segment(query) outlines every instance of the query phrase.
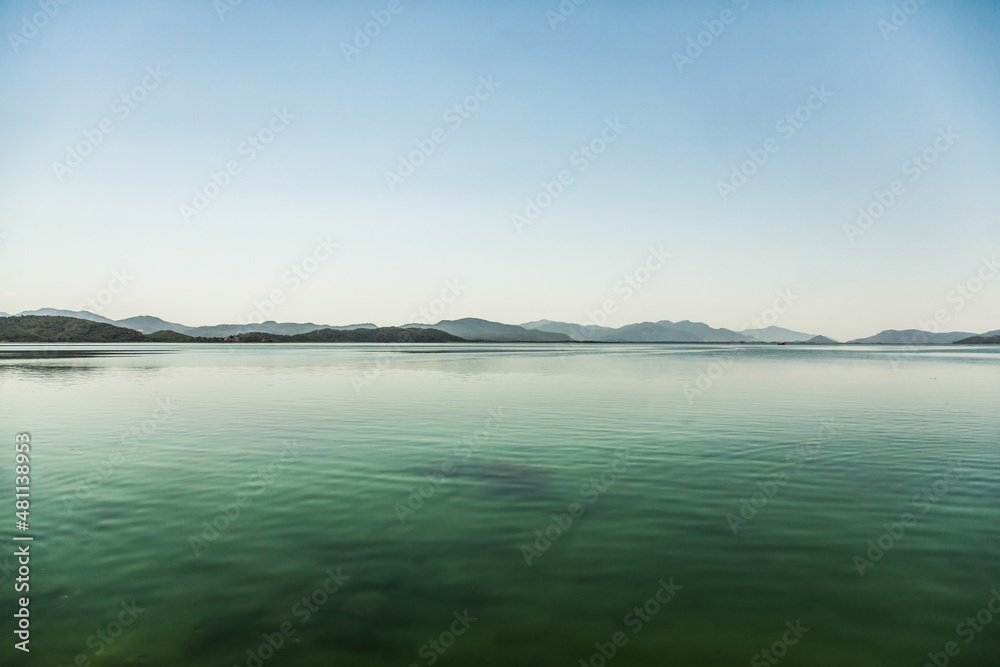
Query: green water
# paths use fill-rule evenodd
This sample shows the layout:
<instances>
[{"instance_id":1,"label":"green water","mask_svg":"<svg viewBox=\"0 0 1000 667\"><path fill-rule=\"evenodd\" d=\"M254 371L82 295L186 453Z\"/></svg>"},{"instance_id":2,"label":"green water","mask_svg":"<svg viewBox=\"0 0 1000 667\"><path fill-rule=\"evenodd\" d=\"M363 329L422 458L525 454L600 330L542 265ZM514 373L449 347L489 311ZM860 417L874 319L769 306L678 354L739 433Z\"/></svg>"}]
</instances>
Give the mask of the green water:
<instances>
[{"instance_id":1,"label":"green water","mask_svg":"<svg viewBox=\"0 0 1000 667\"><path fill-rule=\"evenodd\" d=\"M774 650L786 665L920 665L955 641L949 665L1000 665L1000 619L982 612L1000 582L1000 352L997 348L461 345L438 346L65 346L54 348L0 345L0 401L3 427L2 500L13 514L14 435L31 434L31 654L13 649L13 581L3 572L0 664L71 665L79 656L95 665L247 665L269 634L281 648L262 651L267 665L578 665L772 665L760 652ZM8 517L0 564L12 565L14 518ZM879 538L888 548L869 564L859 561ZM960 624L980 613L976 631Z\"/></svg>"}]
</instances>

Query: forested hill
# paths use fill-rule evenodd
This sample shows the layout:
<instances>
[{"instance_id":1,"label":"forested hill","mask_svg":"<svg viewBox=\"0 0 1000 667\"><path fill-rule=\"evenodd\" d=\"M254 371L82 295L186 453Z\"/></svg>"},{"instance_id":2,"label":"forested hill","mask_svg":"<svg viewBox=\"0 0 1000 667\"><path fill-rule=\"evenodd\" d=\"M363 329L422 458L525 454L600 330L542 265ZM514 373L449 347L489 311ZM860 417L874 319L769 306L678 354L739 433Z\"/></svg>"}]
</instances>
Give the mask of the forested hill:
<instances>
[{"instance_id":1,"label":"forested hill","mask_svg":"<svg viewBox=\"0 0 1000 667\"><path fill-rule=\"evenodd\" d=\"M58 316L14 316L0 318L0 342L36 342L53 343L86 342L142 342L147 339L143 334L137 331L113 325L75 318Z\"/></svg>"}]
</instances>

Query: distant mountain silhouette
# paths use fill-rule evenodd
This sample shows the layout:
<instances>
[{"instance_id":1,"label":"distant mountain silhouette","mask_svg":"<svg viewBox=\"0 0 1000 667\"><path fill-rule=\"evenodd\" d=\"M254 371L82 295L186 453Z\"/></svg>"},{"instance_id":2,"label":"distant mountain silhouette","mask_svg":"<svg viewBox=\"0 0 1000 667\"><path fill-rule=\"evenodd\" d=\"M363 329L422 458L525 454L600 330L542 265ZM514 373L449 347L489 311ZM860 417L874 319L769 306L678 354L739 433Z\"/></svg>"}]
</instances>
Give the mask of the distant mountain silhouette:
<instances>
[{"instance_id":1,"label":"distant mountain silhouette","mask_svg":"<svg viewBox=\"0 0 1000 667\"><path fill-rule=\"evenodd\" d=\"M16 316L49 316L68 317L86 320L108 324L115 324L115 321L88 311L76 311L46 308L36 310L19 312Z\"/></svg>"},{"instance_id":2,"label":"distant mountain silhouette","mask_svg":"<svg viewBox=\"0 0 1000 667\"><path fill-rule=\"evenodd\" d=\"M564 334L577 341L599 341L614 333L617 329L593 325L585 325L544 320L521 324L521 328L553 333Z\"/></svg>"},{"instance_id":3,"label":"distant mountain silhouette","mask_svg":"<svg viewBox=\"0 0 1000 667\"><path fill-rule=\"evenodd\" d=\"M376 329L376 325L371 323L337 326L308 323L279 323L272 320L257 324L227 324L193 327L182 332L193 336L216 337L223 337L242 334L249 332L259 332L278 335L296 335L324 329L339 330Z\"/></svg>"},{"instance_id":4,"label":"distant mountain silhouette","mask_svg":"<svg viewBox=\"0 0 1000 667\"><path fill-rule=\"evenodd\" d=\"M365 328L346 330L325 328L295 335L286 335L255 332L227 337L193 337L179 332L164 330L147 335L132 329L86 319L60 316L29 315L0 318L0 342L67 343L126 343L137 342L176 343L193 342L230 343L341 342L378 343L430 343L463 342L461 338L432 328L411 330L399 328Z\"/></svg>"},{"instance_id":5,"label":"distant mountain silhouette","mask_svg":"<svg viewBox=\"0 0 1000 667\"><path fill-rule=\"evenodd\" d=\"M913 329L907 330L885 330L873 336L854 340L849 342L864 344L922 345L935 344L950 344L976 334L966 332L949 332L935 333Z\"/></svg>"},{"instance_id":6,"label":"distant mountain silhouette","mask_svg":"<svg viewBox=\"0 0 1000 667\"><path fill-rule=\"evenodd\" d=\"M813 334L807 334L773 326L762 329L750 329L738 332L727 329L717 329L703 323L688 321L673 322L668 320L638 323L615 328L593 325L585 325L547 320L539 320L522 324L524 328L557 333L563 333L578 341L621 342L804 342L812 338Z\"/></svg>"},{"instance_id":7,"label":"distant mountain silhouette","mask_svg":"<svg viewBox=\"0 0 1000 667\"><path fill-rule=\"evenodd\" d=\"M1000 344L1000 335L985 335L981 336L974 336L956 341L955 344Z\"/></svg>"},{"instance_id":8,"label":"distant mountain silhouette","mask_svg":"<svg viewBox=\"0 0 1000 667\"><path fill-rule=\"evenodd\" d=\"M727 329L715 329L703 323L686 320L674 323L668 320L664 320L657 322L646 322L623 326L603 338L607 342L747 342L748 338L734 331Z\"/></svg>"},{"instance_id":9,"label":"distant mountain silhouette","mask_svg":"<svg viewBox=\"0 0 1000 667\"><path fill-rule=\"evenodd\" d=\"M632 324L616 328L542 320L526 323L522 327L550 332L563 333L578 341L611 342L746 342L752 339L739 333L726 329L715 329L704 323L687 321L673 322L668 320Z\"/></svg>"},{"instance_id":10,"label":"distant mountain silhouette","mask_svg":"<svg viewBox=\"0 0 1000 667\"><path fill-rule=\"evenodd\" d=\"M138 316L112 322L118 326L126 327L137 330L144 333L150 333L158 331L172 331L180 333L189 333L193 328L182 325L166 321L154 316Z\"/></svg>"},{"instance_id":11,"label":"distant mountain silhouette","mask_svg":"<svg viewBox=\"0 0 1000 667\"><path fill-rule=\"evenodd\" d=\"M569 342L730 343L788 343L841 344L825 336L816 336L775 326L739 331L712 327L704 323L686 320L675 322L667 320L629 324L618 328L562 322L543 319L516 325L500 323L479 318L463 318L454 320L443 320L435 324L413 323L402 325L402 329L434 329L469 341L504 342ZM148 315L115 320L90 312L43 308L32 311L24 311L16 316L39 316L66 317L125 328L144 334L167 332L198 338L213 339L255 333L277 336L295 336L321 330L354 331L361 329L380 329L373 323L333 325L268 321L256 324L223 324L192 327ZM988 337L1000 335L1000 329L979 334L968 332L948 332L938 333L909 329L905 330L886 330L872 336L849 341L856 344L929 345L945 345L976 336ZM184 339L162 334L163 341ZM16 317L0 312L0 318Z\"/></svg>"},{"instance_id":12,"label":"distant mountain silhouette","mask_svg":"<svg viewBox=\"0 0 1000 667\"><path fill-rule=\"evenodd\" d=\"M157 317L147 315L127 318L120 320L113 320L88 311L74 311L46 308L19 313L18 315L29 315L69 317L114 325L131 329L147 334L159 331L171 331L195 337L224 337L251 332L258 332L283 335L294 335L322 329L350 330L357 329L375 329L376 325L369 323L337 326L309 323L281 323L270 321L260 323L234 324L224 324L194 327L167 321Z\"/></svg>"},{"instance_id":13,"label":"distant mountain silhouette","mask_svg":"<svg viewBox=\"0 0 1000 667\"><path fill-rule=\"evenodd\" d=\"M432 325L413 323L404 325L404 328L434 328L470 341L505 342L563 342L572 341L571 337L566 334L527 329L516 325L509 325L476 318L464 318L457 320L444 320Z\"/></svg>"},{"instance_id":14,"label":"distant mountain silhouette","mask_svg":"<svg viewBox=\"0 0 1000 667\"><path fill-rule=\"evenodd\" d=\"M769 326L761 329L748 329L738 332L748 338L760 342L809 342L815 335L794 331L780 327L774 326Z\"/></svg>"}]
</instances>

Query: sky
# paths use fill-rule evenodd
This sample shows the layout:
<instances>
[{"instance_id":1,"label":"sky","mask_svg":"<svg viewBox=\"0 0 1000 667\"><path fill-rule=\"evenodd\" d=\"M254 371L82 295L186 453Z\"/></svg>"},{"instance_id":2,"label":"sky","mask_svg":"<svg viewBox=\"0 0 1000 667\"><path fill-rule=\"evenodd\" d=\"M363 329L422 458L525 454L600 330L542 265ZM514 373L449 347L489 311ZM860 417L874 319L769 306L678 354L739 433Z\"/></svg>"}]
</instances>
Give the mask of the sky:
<instances>
[{"instance_id":1,"label":"sky","mask_svg":"<svg viewBox=\"0 0 1000 667\"><path fill-rule=\"evenodd\" d=\"M474 316L513 324L542 319L621 326L632 322L687 319L736 330L757 321L846 341L890 328L982 332L1000 328L1000 23L1000 5L992 0L623 2L590 0L481 2L385 0L351 2L5 0L0 8L0 309L9 314L42 307L89 310L114 319L146 314L189 325L275 320L390 325Z\"/></svg>"}]
</instances>

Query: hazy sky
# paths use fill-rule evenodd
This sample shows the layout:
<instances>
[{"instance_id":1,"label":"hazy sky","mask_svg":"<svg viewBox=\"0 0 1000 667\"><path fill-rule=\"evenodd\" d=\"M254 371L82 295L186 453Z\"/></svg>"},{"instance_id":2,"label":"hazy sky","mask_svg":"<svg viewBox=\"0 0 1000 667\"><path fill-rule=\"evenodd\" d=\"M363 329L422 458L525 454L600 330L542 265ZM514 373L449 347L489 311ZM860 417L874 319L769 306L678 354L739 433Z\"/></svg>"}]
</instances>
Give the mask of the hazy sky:
<instances>
[{"instance_id":1,"label":"hazy sky","mask_svg":"<svg viewBox=\"0 0 1000 667\"><path fill-rule=\"evenodd\" d=\"M17 1L0 2L0 311L83 307L114 319L147 313L191 325L245 321L260 312L280 321L404 323L425 307L444 320L472 316L514 323L544 318L577 322L602 319L615 326L638 321L691 319L733 329L768 312L781 290L792 294L773 324L848 340L889 328L915 328L938 315L942 330L986 331L1000 324L1000 185L1000 4L990 1L828 2L563 2L494 2L277 2L228 0L187 2Z\"/></svg>"}]
</instances>

